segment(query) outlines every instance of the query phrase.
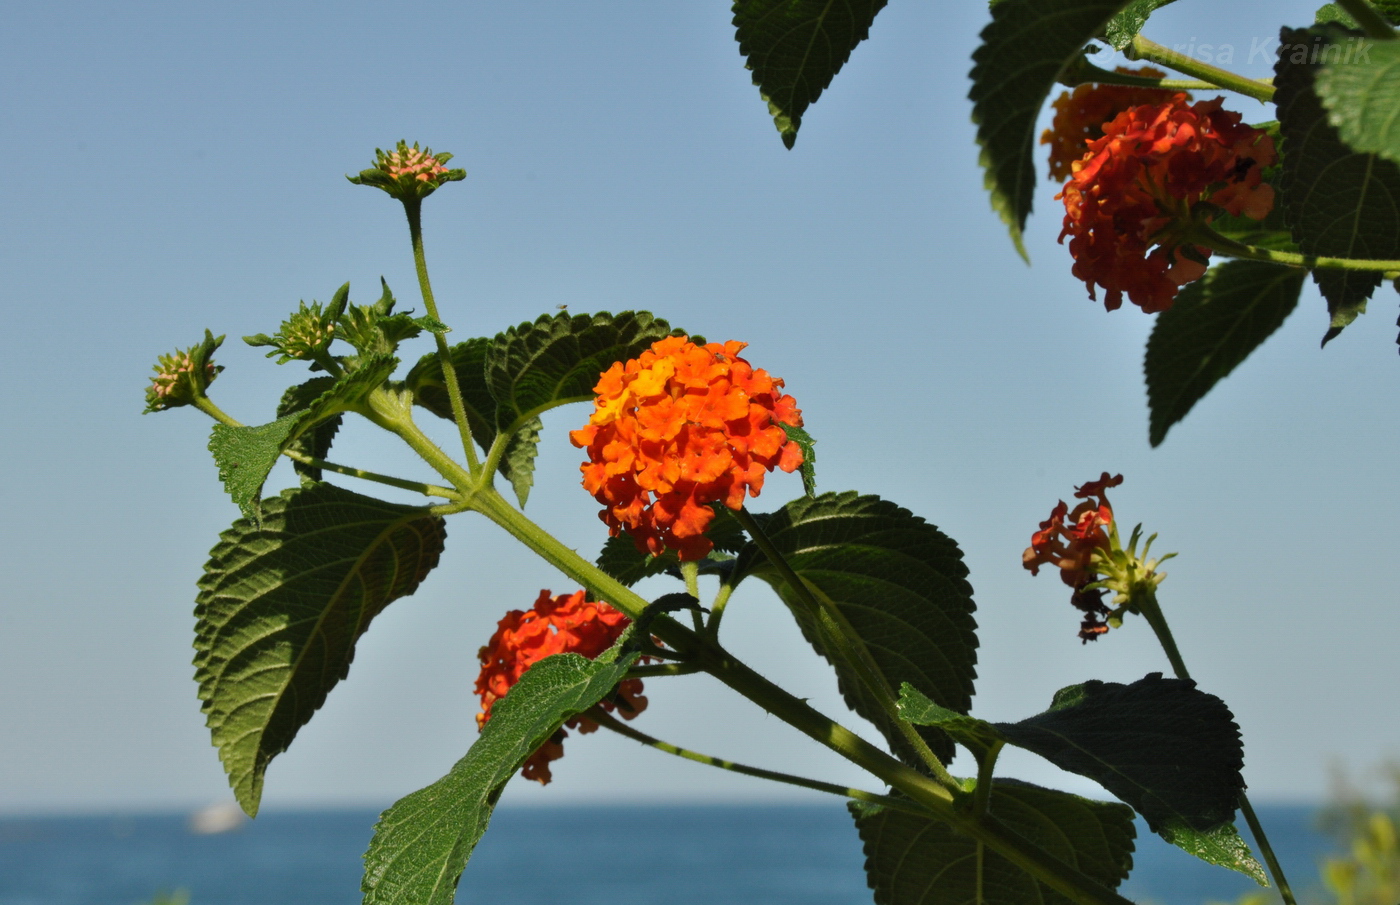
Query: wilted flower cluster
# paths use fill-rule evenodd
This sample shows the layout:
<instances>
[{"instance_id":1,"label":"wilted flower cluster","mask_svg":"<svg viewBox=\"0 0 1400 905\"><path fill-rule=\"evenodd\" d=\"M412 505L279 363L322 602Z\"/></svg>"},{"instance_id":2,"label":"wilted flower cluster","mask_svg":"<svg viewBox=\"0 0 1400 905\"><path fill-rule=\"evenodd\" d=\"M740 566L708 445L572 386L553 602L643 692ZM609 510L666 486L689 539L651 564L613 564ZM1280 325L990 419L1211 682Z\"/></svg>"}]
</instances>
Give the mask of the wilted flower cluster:
<instances>
[{"instance_id":1,"label":"wilted flower cluster","mask_svg":"<svg viewBox=\"0 0 1400 905\"><path fill-rule=\"evenodd\" d=\"M425 147L420 150L417 143L410 147L401 139L395 149L387 152L376 148L375 167L363 171L357 176L347 177L352 183L375 186L404 201L422 199L445 183L465 179L465 170L448 168L445 164L454 156L448 153L436 153Z\"/></svg>"},{"instance_id":2,"label":"wilted flower cluster","mask_svg":"<svg viewBox=\"0 0 1400 905\"><path fill-rule=\"evenodd\" d=\"M493 707L532 665L553 654L574 653L593 659L611 647L631 622L627 616L605 603L589 601L582 590L566 595L553 596L544 589L530 611L510 610L500 621L488 644L480 649L479 656L482 668L474 687L483 705L476 719L480 729L491 717ZM546 784L552 779L549 763L563 756L563 741L568 734L562 727L523 764L521 776ZM608 712L616 708L629 720L644 710L647 703L640 678L621 681L611 698L600 703ZM567 720L565 727L588 733L597 730L597 724L580 715Z\"/></svg>"},{"instance_id":3,"label":"wilted flower cluster","mask_svg":"<svg viewBox=\"0 0 1400 905\"><path fill-rule=\"evenodd\" d=\"M1106 289L1105 306L1110 311L1121 306L1124 293L1147 313L1168 309L1181 286L1204 275L1210 250L1183 238L1193 223L1209 223L1220 210L1260 220L1271 210L1274 199L1273 187L1263 181L1262 171L1277 162L1273 141L1265 132L1242 123L1239 114L1221 110L1222 98L1190 104L1185 94L1175 94L1168 102L1132 107L1105 124L1103 137L1091 142L1060 195L1067 209L1060 240L1070 237L1069 248L1075 262L1072 272L1088 285L1091 300L1098 285Z\"/></svg>"},{"instance_id":4,"label":"wilted flower cluster","mask_svg":"<svg viewBox=\"0 0 1400 905\"><path fill-rule=\"evenodd\" d=\"M1086 156L1088 143L1102 137L1104 125L1131 107L1168 101L1174 95L1171 90L1141 86L1087 83L1078 86L1072 91L1063 92L1053 104L1055 112L1051 128L1042 133L1040 143L1049 145L1049 177L1061 183L1071 176L1073 164ZM1149 78L1164 78L1165 72L1150 67L1135 69L1118 66L1115 71L1121 74Z\"/></svg>"},{"instance_id":5,"label":"wilted flower cluster","mask_svg":"<svg viewBox=\"0 0 1400 905\"><path fill-rule=\"evenodd\" d=\"M573 445L587 449L589 460L581 466L584 487L605 507L599 515L614 536L626 531L640 549L657 555L670 548L684 561L704 558L714 545L703 535L715 513L709 504L719 502L733 510L741 509L746 494L757 497L767 473L776 467L790 473L802 464L803 456L797 444L788 440L782 425L801 427L801 415L792 396L780 394L784 383L738 356L747 344L736 341L698 346L684 337L666 337L635 359L612 366L595 385L595 410L588 425L570 434Z\"/></svg>"},{"instance_id":6,"label":"wilted flower cluster","mask_svg":"<svg viewBox=\"0 0 1400 905\"><path fill-rule=\"evenodd\" d=\"M1071 603L1085 614L1079 635L1083 641L1094 640L1109 629L1102 619L1111 612L1103 601L1104 589L1086 587L1099 579L1095 552L1107 553L1110 548L1110 532L1114 520L1112 508L1106 496L1107 489L1122 484L1122 475L1112 476L1105 471L1099 479L1076 488L1074 496L1082 501L1071 511L1064 501L1059 501L1049 517L1032 536L1031 545L1023 554L1023 565L1035 576L1042 564L1057 567L1065 584L1072 588Z\"/></svg>"}]
</instances>

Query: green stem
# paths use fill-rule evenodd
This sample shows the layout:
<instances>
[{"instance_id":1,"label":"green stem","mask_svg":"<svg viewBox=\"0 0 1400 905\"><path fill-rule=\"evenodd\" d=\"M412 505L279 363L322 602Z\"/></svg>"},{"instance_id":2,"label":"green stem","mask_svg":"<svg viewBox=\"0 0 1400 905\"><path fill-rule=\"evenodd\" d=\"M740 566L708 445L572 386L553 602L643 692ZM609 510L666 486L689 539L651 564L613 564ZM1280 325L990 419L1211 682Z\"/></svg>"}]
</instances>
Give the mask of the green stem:
<instances>
[{"instance_id":1,"label":"green stem","mask_svg":"<svg viewBox=\"0 0 1400 905\"><path fill-rule=\"evenodd\" d=\"M1144 59L1204 81L1213 86L1245 95L1264 103L1272 102L1275 90L1273 85L1245 77L1176 52L1141 35L1136 35L1126 53L1130 59Z\"/></svg>"},{"instance_id":2,"label":"green stem","mask_svg":"<svg viewBox=\"0 0 1400 905\"><path fill-rule=\"evenodd\" d=\"M1311 255L1266 249L1241 243L1220 234L1204 224L1195 224L1185 235L1187 241L1207 246L1213 250L1234 257L1308 269L1334 269L1364 271L1380 271L1388 275L1400 272L1400 260L1360 259Z\"/></svg>"},{"instance_id":3,"label":"green stem","mask_svg":"<svg viewBox=\"0 0 1400 905\"><path fill-rule=\"evenodd\" d=\"M349 466L341 465L300 453L294 450L284 450L282 454L297 462L320 469L421 493L426 496L442 497L451 500L461 500L460 494L453 489L411 480L399 478Z\"/></svg>"},{"instance_id":4,"label":"green stem","mask_svg":"<svg viewBox=\"0 0 1400 905\"><path fill-rule=\"evenodd\" d=\"M436 471L450 482L462 496L464 503L476 484L474 475L449 456L428 437L412 420L411 403L406 396L393 395L382 388L375 388L366 398L364 406L357 410L374 424L398 436Z\"/></svg>"},{"instance_id":5,"label":"green stem","mask_svg":"<svg viewBox=\"0 0 1400 905\"><path fill-rule=\"evenodd\" d=\"M1211 90L1220 86L1212 82L1194 79L1186 79L1154 78L1117 72L1098 67L1081 56L1060 79L1061 84L1071 87L1086 83L1119 85L1136 87L1155 88L1171 91Z\"/></svg>"},{"instance_id":6,"label":"green stem","mask_svg":"<svg viewBox=\"0 0 1400 905\"><path fill-rule=\"evenodd\" d=\"M236 419L224 412L205 395L196 395L192 403L197 409L220 423L230 427L241 427L244 425Z\"/></svg>"},{"instance_id":7,"label":"green stem","mask_svg":"<svg viewBox=\"0 0 1400 905\"><path fill-rule=\"evenodd\" d=\"M786 773L746 765L686 749L664 741L637 730L617 719L598 706L583 713L587 718L610 730L630 739L684 759L737 773L880 805L926 818L931 816L928 811L906 799L888 796Z\"/></svg>"},{"instance_id":8,"label":"green stem","mask_svg":"<svg viewBox=\"0 0 1400 905\"><path fill-rule=\"evenodd\" d=\"M1135 610L1143 615L1159 641L1177 678L1187 680L1191 678L1188 670L1152 588L1146 588L1132 596ZM1294 895L1266 833L1249 801L1247 794L1242 790L1239 799L1239 806L1282 897L1286 905L1297 905Z\"/></svg>"},{"instance_id":9,"label":"green stem","mask_svg":"<svg viewBox=\"0 0 1400 905\"><path fill-rule=\"evenodd\" d=\"M689 661L769 713L881 779L926 809L930 815L988 846L1047 885L1082 905L1133 905L1129 901L1030 843L989 816L979 820L970 815L956 802L962 793L910 767L768 680L720 648L667 616L653 620L650 630ZM633 618L639 617L648 602L558 541L507 503L494 488L484 487L470 496L468 506L486 516L562 572Z\"/></svg>"},{"instance_id":10,"label":"green stem","mask_svg":"<svg viewBox=\"0 0 1400 905\"><path fill-rule=\"evenodd\" d=\"M1384 40L1394 40L1397 36L1395 31L1386 19L1369 3L1364 0L1337 0L1338 4L1355 20L1368 37Z\"/></svg>"},{"instance_id":11,"label":"green stem","mask_svg":"<svg viewBox=\"0 0 1400 905\"><path fill-rule=\"evenodd\" d=\"M479 470L479 464L468 421L460 387L449 347L443 334L433 333L453 416L456 422L470 471L474 473ZM416 271L427 314L435 320L441 321L430 284L423 245L421 223L421 199L403 200L408 221Z\"/></svg>"},{"instance_id":12,"label":"green stem","mask_svg":"<svg viewBox=\"0 0 1400 905\"><path fill-rule=\"evenodd\" d=\"M640 678L685 675L699 673L699 668L687 663L657 663L655 664L635 665L628 670L627 678Z\"/></svg>"},{"instance_id":13,"label":"green stem","mask_svg":"<svg viewBox=\"0 0 1400 905\"><path fill-rule=\"evenodd\" d=\"M980 818L989 812L990 796L992 788L994 768L1001 749L1006 741L998 739L990 745L988 749L978 760L978 775L973 800L973 814Z\"/></svg>"},{"instance_id":14,"label":"green stem","mask_svg":"<svg viewBox=\"0 0 1400 905\"><path fill-rule=\"evenodd\" d=\"M725 581L720 587L710 607L710 615L705 627L705 634L711 641L717 641L720 624L728 602L734 590L734 586Z\"/></svg>"},{"instance_id":15,"label":"green stem","mask_svg":"<svg viewBox=\"0 0 1400 905\"><path fill-rule=\"evenodd\" d=\"M698 603L700 599L698 562L692 561L687 561L680 564L680 568L687 593ZM691 610L693 626L696 632L703 632L704 628L703 616L699 609Z\"/></svg>"},{"instance_id":16,"label":"green stem","mask_svg":"<svg viewBox=\"0 0 1400 905\"><path fill-rule=\"evenodd\" d=\"M742 508L733 514L761 550L807 607L830 654L846 661L869 690L888 718L938 779L952 790L959 786L915 728L899 715L895 693L844 616L835 606L819 601L807 585L796 573L759 524L746 509Z\"/></svg>"}]
</instances>

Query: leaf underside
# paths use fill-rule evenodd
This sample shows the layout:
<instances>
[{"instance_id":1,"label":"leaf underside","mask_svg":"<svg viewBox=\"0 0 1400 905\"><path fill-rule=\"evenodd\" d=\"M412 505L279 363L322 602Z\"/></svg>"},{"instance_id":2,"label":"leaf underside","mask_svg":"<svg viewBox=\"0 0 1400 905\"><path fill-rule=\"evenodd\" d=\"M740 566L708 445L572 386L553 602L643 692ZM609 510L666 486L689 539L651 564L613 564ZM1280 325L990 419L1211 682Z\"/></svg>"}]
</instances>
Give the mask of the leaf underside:
<instances>
[{"instance_id":1,"label":"leaf underside","mask_svg":"<svg viewBox=\"0 0 1400 905\"><path fill-rule=\"evenodd\" d=\"M554 655L535 663L505 697L496 702L478 740L448 774L434 783L399 800L381 815L365 858L364 905L451 905L459 879L477 843L485 832L501 792L527 758L570 717L592 706L612 691L638 657L635 653L619 657L617 647L592 661L575 654Z\"/></svg>"},{"instance_id":2,"label":"leaf underside","mask_svg":"<svg viewBox=\"0 0 1400 905\"><path fill-rule=\"evenodd\" d=\"M1183 288L1170 308L1159 315L1147 344L1144 365L1150 415L1149 439L1152 446L1159 446L1172 426L1183 419L1196 403L1278 329L1297 304L1306 271L1259 262L1234 259L1213 267L1202 279Z\"/></svg>"},{"instance_id":3,"label":"leaf underside","mask_svg":"<svg viewBox=\"0 0 1400 905\"><path fill-rule=\"evenodd\" d=\"M978 903L982 905L1066 905L1070 901L988 848L979 852L980 844L941 822L898 811L853 803L849 806L865 848L867 880L877 905L950 905L954 903ZM1131 871L1135 832L1132 809L1120 804L1094 801L1012 780L995 780L989 806L996 819L1022 838L1110 889L1116 888Z\"/></svg>"},{"instance_id":4,"label":"leaf underside","mask_svg":"<svg viewBox=\"0 0 1400 905\"><path fill-rule=\"evenodd\" d=\"M849 624L856 644L864 646L893 693L906 681L941 706L966 714L974 689L977 640L972 591L958 545L931 524L888 501L848 492L796 499L763 520L765 532L818 600L829 601ZM737 555L734 583L751 574L771 584L792 612L809 643L836 668L839 687L849 707L881 729L895 753L914 765L922 762L857 674L824 644L798 593L751 542ZM920 728L920 733L945 764L953 755L952 742L938 729Z\"/></svg>"},{"instance_id":5,"label":"leaf underside","mask_svg":"<svg viewBox=\"0 0 1400 905\"><path fill-rule=\"evenodd\" d=\"M258 810L265 770L273 757L284 751L325 700L330 689L348 674L356 643L374 617L394 600L412 593L437 562L446 536L443 520L419 508L388 503L326 484L311 484L263 501L261 526L242 518L223 534L206 565L196 603L196 679L207 722L238 801L251 816Z\"/></svg>"},{"instance_id":6,"label":"leaf underside","mask_svg":"<svg viewBox=\"0 0 1400 905\"><path fill-rule=\"evenodd\" d=\"M839 3L829 0L734 0L733 21L740 50L767 105L786 148L792 149L805 112L820 96L848 60L855 47L867 38L874 19L887 0L849 0Z\"/></svg>"}]
</instances>

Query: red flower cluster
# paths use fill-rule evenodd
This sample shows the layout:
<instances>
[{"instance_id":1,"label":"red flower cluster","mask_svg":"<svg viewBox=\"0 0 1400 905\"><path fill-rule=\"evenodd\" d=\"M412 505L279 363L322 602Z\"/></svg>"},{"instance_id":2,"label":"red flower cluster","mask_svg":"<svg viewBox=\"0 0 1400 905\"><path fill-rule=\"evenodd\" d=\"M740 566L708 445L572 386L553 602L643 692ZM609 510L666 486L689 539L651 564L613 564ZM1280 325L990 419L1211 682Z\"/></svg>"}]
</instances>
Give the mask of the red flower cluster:
<instances>
[{"instance_id":1,"label":"red flower cluster","mask_svg":"<svg viewBox=\"0 0 1400 905\"><path fill-rule=\"evenodd\" d=\"M1113 512L1105 491L1122 483L1122 475L1112 476L1104 472L1101 478L1076 488L1074 496L1082 500L1071 512L1064 501L1059 501L1049 517L1032 536L1031 545L1023 554L1023 565L1035 576L1043 564L1059 567L1063 582L1073 589L1071 603L1085 613L1079 636L1083 641L1094 640L1109 629L1101 619L1111 611L1103 602L1104 590L1085 588L1099 578L1092 559L1096 551L1108 551L1110 547L1109 529L1113 523Z\"/></svg>"},{"instance_id":2,"label":"red flower cluster","mask_svg":"<svg viewBox=\"0 0 1400 905\"><path fill-rule=\"evenodd\" d=\"M479 650L482 669L474 687L482 702L482 710L476 717L479 729L491 718L492 708L532 665L550 655L571 652L593 659L610 647L632 621L607 603L586 601L584 591L553 597L549 590L542 590L531 611L510 610L500 621L488 644ZM547 785L552 779L549 763L563 756L562 743L567 734L562 727L523 764L521 776ZM623 717L630 720L647 707L641 679L631 679L621 682L612 696L600 703L608 712L619 706ZM597 723L577 715L564 724L585 734L597 730Z\"/></svg>"},{"instance_id":3,"label":"red flower cluster","mask_svg":"<svg viewBox=\"0 0 1400 905\"><path fill-rule=\"evenodd\" d=\"M1104 125L1129 108L1140 105L1161 103L1170 99L1173 92L1167 89L1109 84L1086 83L1064 93L1052 104L1056 112L1051 127L1042 134L1040 143L1050 145L1049 160L1049 177L1061 183L1071 176L1073 164L1084 157L1088 143L1102 137ZM1121 74L1150 78L1164 78L1165 72L1150 67L1135 69L1118 66L1115 71Z\"/></svg>"},{"instance_id":4,"label":"red flower cluster","mask_svg":"<svg viewBox=\"0 0 1400 905\"><path fill-rule=\"evenodd\" d=\"M1272 139L1264 132L1242 123L1239 114L1221 110L1222 98L1189 105L1186 94L1175 94L1168 102L1131 107L1103 126L1104 136L1088 144L1088 153L1073 166L1073 175L1059 196L1067 208L1060 240L1070 237L1069 249L1075 261L1073 273L1088 284L1090 299L1096 299L1095 285L1105 288L1107 310L1120 308L1124 293L1147 313L1169 309L1180 286L1203 276L1211 249L1194 244L1186 252L1178 232L1193 220L1207 224L1213 216L1206 210L1192 210L1202 202L1260 221L1273 206L1274 189L1262 180L1262 171L1277 161Z\"/></svg>"},{"instance_id":5,"label":"red flower cluster","mask_svg":"<svg viewBox=\"0 0 1400 905\"><path fill-rule=\"evenodd\" d=\"M781 425L802 426L801 414L792 397L779 392L785 384L737 355L747 344L736 341L698 346L684 337L666 337L631 361L615 363L595 385L595 410L588 425L569 434L575 447L586 448L590 459L581 466L584 487L605 507L599 515L614 536L627 531L639 549L657 555L670 548L683 560L702 559L714 546L704 533L714 516L710 503L721 502L733 510L741 509L746 494L757 497L767 473L776 467L792 473L804 459L796 443L789 441Z\"/></svg>"}]
</instances>

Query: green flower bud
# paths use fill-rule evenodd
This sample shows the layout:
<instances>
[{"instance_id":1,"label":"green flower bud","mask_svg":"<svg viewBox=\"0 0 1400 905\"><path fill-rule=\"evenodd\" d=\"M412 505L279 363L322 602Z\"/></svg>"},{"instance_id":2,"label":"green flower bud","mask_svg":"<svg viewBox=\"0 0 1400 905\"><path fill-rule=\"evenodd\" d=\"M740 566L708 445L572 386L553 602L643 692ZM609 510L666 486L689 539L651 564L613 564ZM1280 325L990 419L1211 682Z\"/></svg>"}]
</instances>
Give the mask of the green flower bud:
<instances>
[{"instance_id":1,"label":"green flower bud","mask_svg":"<svg viewBox=\"0 0 1400 905\"><path fill-rule=\"evenodd\" d=\"M197 399L204 398L209 385L223 368L213 363L211 355L223 342L224 336L215 337L206 329L204 341L200 345L168 355L161 355L153 369L157 374L146 390L146 407L143 414L194 404Z\"/></svg>"},{"instance_id":2,"label":"green flower bud","mask_svg":"<svg viewBox=\"0 0 1400 905\"><path fill-rule=\"evenodd\" d=\"M402 139L392 151L376 150L375 167L363 171L357 176L346 176L353 184L376 186L402 202L418 201L426 197L443 184L464 179L467 171L460 169L448 169L445 165L453 156L448 153L435 153L425 147L420 150L417 142L410 148Z\"/></svg>"}]
</instances>

